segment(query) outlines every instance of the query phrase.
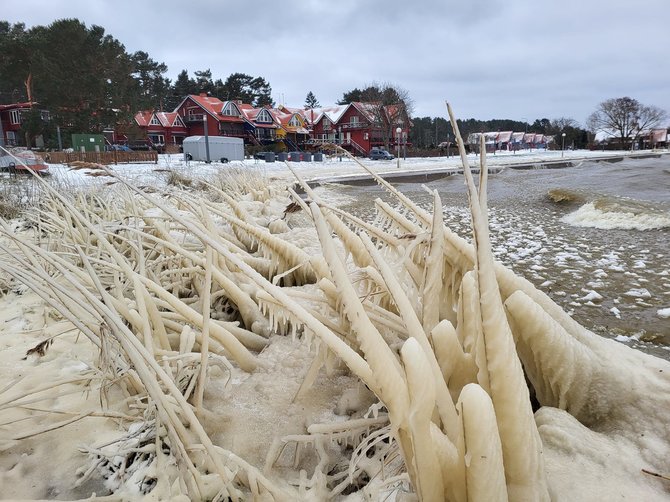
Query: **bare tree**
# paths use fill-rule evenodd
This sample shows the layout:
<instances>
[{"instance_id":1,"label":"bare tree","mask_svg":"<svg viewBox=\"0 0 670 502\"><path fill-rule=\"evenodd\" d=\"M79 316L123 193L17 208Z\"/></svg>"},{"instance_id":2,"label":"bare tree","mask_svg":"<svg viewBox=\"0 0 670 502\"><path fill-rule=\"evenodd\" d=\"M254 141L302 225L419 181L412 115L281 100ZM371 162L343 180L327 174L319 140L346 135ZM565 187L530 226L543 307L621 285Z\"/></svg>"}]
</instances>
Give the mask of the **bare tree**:
<instances>
[{"instance_id":1,"label":"bare tree","mask_svg":"<svg viewBox=\"0 0 670 502\"><path fill-rule=\"evenodd\" d=\"M407 90L388 82L378 83L374 82L360 91L356 95L358 101L367 103L367 109L373 121L373 125L381 131L381 140L388 149L390 145L394 130L399 126L404 129L408 127L410 118L413 111L413 102Z\"/></svg>"},{"instance_id":2,"label":"bare tree","mask_svg":"<svg viewBox=\"0 0 670 502\"><path fill-rule=\"evenodd\" d=\"M575 128L579 127L579 123L575 119L567 117L556 118L551 120L551 127L553 130L552 132L556 131L557 132L567 128Z\"/></svg>"},{"instance_id":3,"label":"bare tree","mask_svg":"<svg viewBox=\"0 0 670 502\"><path fill-rule=\"evenodd\" d=\"M643 105L635 99L628 97L608 99L599 104L595 112L590 115L587 121L587 127L594 133L600 131L616 136L620 139L622 147L631 140L631 148L642 132L659 126L666 117L666 112L655 106L647 106Z\"/></svg>"}]
</instances>

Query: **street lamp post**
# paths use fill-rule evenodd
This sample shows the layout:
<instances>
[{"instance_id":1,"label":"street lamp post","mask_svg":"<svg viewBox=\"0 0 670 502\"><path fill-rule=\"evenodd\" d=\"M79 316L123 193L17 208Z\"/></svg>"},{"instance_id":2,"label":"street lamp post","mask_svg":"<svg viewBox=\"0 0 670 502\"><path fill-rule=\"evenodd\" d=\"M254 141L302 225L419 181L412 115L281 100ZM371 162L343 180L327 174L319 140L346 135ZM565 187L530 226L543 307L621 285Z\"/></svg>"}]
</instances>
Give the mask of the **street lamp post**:
<instances>
[{"instance_id":1,"label":"street lamp post","mask_svg":"<svg viewBox=\"0 0 670 502\"><path fill-rule=\"evenodd\" d=\"M400 168L400 139L402 131L401 127L397 127L396 129L396 133L397 153L397 168Z\"/></svg>"},{"instance_id":2,"label":"street lamp post","mask_svg":"<svg viewBox=\"0 0 670 502\"><path fill-rule=\"evenodd\" d=\"M566 133L564 132L561 134L562 138L562 152L561 156L563 159L564 155L564 149Z\"/></svg>"},{"instance_id":3,"label":"street lamp post","mask_svg":"<svg viewBox=\"0 0 670 502\"><path fill-rule=\"evenodd\" d=\"M203 117L203 123L205 140L206 158L206 163L211 163L210 154L209 144L208 125L208 119L206 114L204 114Z\"/></svg>"}]
</instances>

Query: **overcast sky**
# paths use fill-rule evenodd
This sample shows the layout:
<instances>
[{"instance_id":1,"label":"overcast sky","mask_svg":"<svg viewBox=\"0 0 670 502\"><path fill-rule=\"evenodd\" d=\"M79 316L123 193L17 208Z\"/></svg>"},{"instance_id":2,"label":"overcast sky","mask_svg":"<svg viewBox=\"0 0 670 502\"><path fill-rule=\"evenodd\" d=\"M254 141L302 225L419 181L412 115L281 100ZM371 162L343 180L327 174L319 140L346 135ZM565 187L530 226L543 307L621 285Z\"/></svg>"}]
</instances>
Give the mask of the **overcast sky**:
<instances>
[{"instance_id":1,"label":"overcast sky","mask_svg":"<svg viewBox=\"0 0 670 502\"><path fill-rule=\"evenodd\" d=\"M183 69L192 72L210 68L214 78L224 79L235 71L263 77L271 84L275 102L300 107L311 89L322 105L334 104L344 92L374 82L389 82L407 90L414 102L414 116L446 116L444 101L449 100L459 118L534 120L538 118L572 117L584 125L587 116L605 99L628 96L670 112L670 0L237 0L144 1L140 0L23 0L3 3L0 19L33 25L47 25L60 18L77 18L89 26L96 23L125 45L127 52L146 51L154 60L166 63L171 80Z\"/></svg>"}]
</instances>

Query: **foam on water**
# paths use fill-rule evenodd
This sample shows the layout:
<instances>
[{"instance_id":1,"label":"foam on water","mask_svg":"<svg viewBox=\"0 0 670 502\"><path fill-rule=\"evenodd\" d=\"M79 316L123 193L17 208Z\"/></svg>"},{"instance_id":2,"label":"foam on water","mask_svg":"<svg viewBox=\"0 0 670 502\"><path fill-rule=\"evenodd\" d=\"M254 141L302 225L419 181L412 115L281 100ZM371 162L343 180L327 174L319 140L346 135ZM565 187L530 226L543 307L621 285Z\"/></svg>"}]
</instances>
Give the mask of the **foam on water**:
<instances>
[{"instance_id":1,"label":"foam on water","mask_svg":"<svg viewBox=\"0 0 670 502\"><path fill-rule=\"evenodd\" d=\"M635 212L626 210L625 206L618 209L599 208L596 202L590 202L583 205L575 211L564 216L561 221L575 226L602 229L645 230L651 230L665 228L670 228L670 214L652 210Z\"/></svg>"}]
</instances>

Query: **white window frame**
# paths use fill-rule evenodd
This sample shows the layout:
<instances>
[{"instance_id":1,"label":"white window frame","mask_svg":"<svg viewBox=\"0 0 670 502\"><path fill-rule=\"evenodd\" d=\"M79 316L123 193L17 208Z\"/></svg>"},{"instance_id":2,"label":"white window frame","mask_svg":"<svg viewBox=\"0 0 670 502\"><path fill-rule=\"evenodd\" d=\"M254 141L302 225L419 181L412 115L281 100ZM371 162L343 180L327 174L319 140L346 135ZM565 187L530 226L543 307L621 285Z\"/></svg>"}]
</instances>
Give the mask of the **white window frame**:
<instances>
[{"instance_id":1,"label":"white window frame","mask_svg":"<svg viewBox=\"0 0 670 502\"><path fill-rule=\"evenodd\" d=\"M160 126L162 125L160 121L157 117L156 115L153 115L149 123L149 125L153 125Z\"/></svg>"},{"instance_id":2,"label":"white window frame","mask_svg":"<svg viewBox=\"0 0 670 502\"><path fill-rule=\"evenodd\" d=\"M10 123L13 124L21 124L21 110L17 109L15 110L10 110Z\"/></svg>"},{"instance_id":3,"label":"white window frame","mask_svg":"<svg viewBox=\"0 0 670 502\"><path fill-rule=\"evenodd\" d=\"M325 131L329 131L331 128L331 122L328 118L324 118L323 121L322 126L323 124L323 130Z\"/></svg>"},{"instance_id":4,"label":"white window frame","mask_svg":"<svg viewBox=\"0 0 670 502\"><path fill-rule=\"evenodd\" d=\"M301 127L302 125L301 121L300 120L297 115L293 115L289 121L289 126L294 127Z\"/></svg>"},{"instance_id":5,"label":"white window frame","mask_svg":"<svg viewBox=\"0 0 670 502\"><path fill-rule=\"evenodd\" d=\"M165 145L165 136L162 134L156 134L152 133L147 136L150 138L152 143L158 145ZM156 138L159 140L157 141L156 141L152 138Z\"/></svg>"},{"instance_id":6,"label":"white window frame","mask_svg":"<svg viewBox=\"0 0 670 502\"><path fill-rule=\"evenodd\" d=\"M224 107L221 113L226 116L231 116L240 117L240 112L236 105L232 102L228 102Z\"/></svg>"},{"instance_id":7,"label":"white window frame","mask_svg":"<svg viewBox=\"0 0 670 502\"><path fill-rule=\"evenodd\" d=\"M261 123L272 123L274 122L271 115L268 111L267 109L262 109L258 114L256 118L256 122Z\"/></svg>"}]
</instances>

